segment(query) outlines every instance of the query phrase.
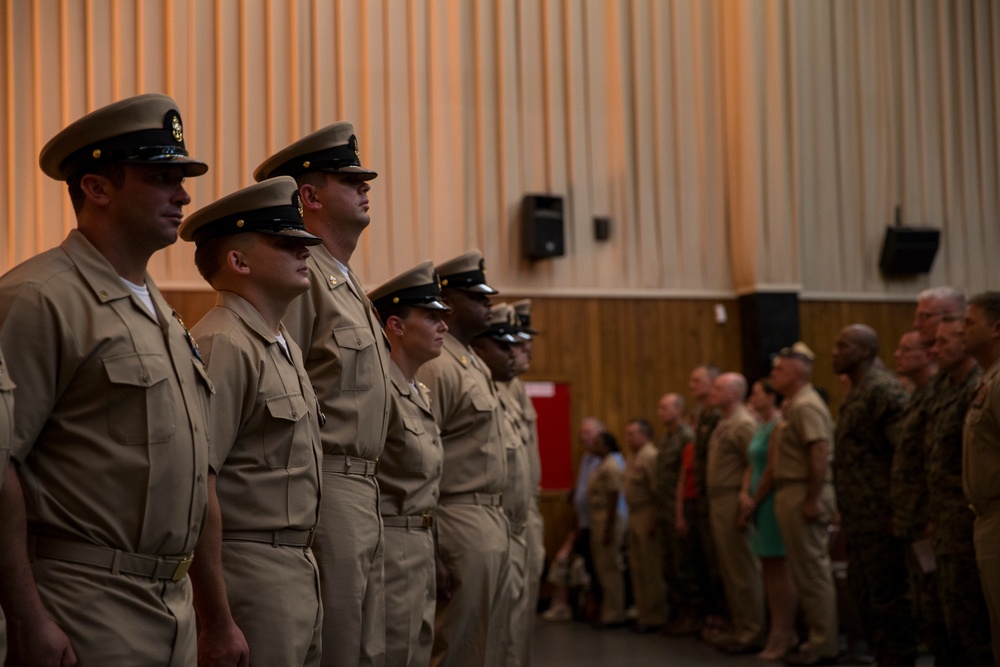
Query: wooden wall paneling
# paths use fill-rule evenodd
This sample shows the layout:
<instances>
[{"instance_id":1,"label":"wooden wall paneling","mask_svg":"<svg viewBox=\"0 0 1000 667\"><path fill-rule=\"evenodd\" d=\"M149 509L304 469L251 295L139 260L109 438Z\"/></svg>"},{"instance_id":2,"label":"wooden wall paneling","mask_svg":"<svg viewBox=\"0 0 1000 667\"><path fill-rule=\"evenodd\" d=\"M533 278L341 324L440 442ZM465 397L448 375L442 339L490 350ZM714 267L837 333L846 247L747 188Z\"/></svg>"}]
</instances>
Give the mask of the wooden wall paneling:
<instances>
[{"instance_id":1,"label":"wooden wall paneling","mask_svg":"<svg viewBox=\"0 0 1000 667\"><path fill-rule=\"evenodd\" d=\"M878 332L880 343L880 357L888 369L894 369L893 355L901 335L912 328L915 302L834 302L802 301L800 305L800 324L802 338L818 356L814 369L814 385L828 390L831 398L831 410L835 418L842 398L846 392L844 386L832 371L831 351L837 335L844 326L855 323L867 324Z\"/></svg>"}]
</instances>

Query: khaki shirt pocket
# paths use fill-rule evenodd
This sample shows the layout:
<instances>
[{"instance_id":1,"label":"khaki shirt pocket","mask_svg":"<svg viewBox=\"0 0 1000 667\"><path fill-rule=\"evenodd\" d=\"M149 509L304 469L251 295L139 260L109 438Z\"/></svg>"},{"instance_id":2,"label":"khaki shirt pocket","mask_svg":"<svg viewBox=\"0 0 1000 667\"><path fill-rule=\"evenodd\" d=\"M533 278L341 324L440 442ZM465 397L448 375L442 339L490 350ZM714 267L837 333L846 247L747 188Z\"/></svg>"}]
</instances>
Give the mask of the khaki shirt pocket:
<instances>
[{"instance_id":1,"label":"khaki shirt pocket","mask_svg":"<svg viewBox=\"0 0 1000 667\"><path fill-rule=\"evenodd\" d=\"M491 412L497 408L497 402L491 397L490 397L477 392L471 395L471 401L474 407L477 412Z\"/></svg>"},{"instance_id":2,"label":"khaki shirt pocket","mask_svg":"<svg viewBox=\"0 0 1000 667\"><path fill-rule=\"evenodd\" d=\"M400 458L402 467L408 471L424 473L424 460L423 443L427 439L426 430L420 418L404 416L402 421L405 432L405 444Z\"/></svg>"},{"instance_id":3,"label":"khaki shirt pocket","mask_svg":"<svg viewBox=\"0 0 1000 667\"><path fill-rule=\"evenodd\" d=\"M339 349L341 365L340 382L340 390L345 391L358 391L371 389L374 384L373 380L376 369L374 344L375 340L370 329L366 326L351 326L334 329L333 335Z\"/></svg>"},{"instance_id":4,"label":"khaki shirt pocket","mask_svg":"<svg viewBox=\"0 0 1000 667\"><path fill-rule=\"evenodd\" d=\"M284 469L304 466L313 458L313 450L307 444L311 442L308 433L308 406L302 394L287 394L266 399L266 412L262 432L262 444L265 463L269 468Z\"/></svg>"},{"instance_id":5,"label":"khaki shirt pocket","mask_svg":"<svg viewBox=\"0 0 1000 667\"><path fill-rule=\"evenodd\" d=\"M173 436L177 414L172 388L169 379L174 372L166 355L131 353L104 359L103 363L110 385L107 398L109 435L117 442L124 445L141 445L168 442Z\"/></svg>"}]
</instances>

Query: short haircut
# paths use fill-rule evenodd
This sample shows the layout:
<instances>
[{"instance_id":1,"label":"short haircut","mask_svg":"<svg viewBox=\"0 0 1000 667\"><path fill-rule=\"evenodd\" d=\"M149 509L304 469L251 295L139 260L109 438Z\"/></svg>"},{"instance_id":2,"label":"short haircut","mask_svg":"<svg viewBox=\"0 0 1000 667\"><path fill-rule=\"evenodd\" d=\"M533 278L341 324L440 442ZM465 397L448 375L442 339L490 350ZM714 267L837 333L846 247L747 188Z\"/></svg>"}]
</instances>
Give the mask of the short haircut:
<instances>
[{"instance_id":1,"label":"short haircut","mask_svg":"<svg viewBox=\"0 0 1000 667\"><path fill-rule=\"evenodd\" d=\"M938 302L947 309L947 314L963 316L967 306L966 296L963 291L947 286L941 286L926 289L919 293L917 300L918 303L930 300Z\"/></svg>"},{"instance_id":2,"label":"short haircut","mask_svg":"<svg viewBox=\"0 0 1000 667\"><path fill-rule=\"evenodd\" d=\"M194 260L196 267L203 278L211 284L213 280L221 270L225 262L225 242L228 238L223 236L210 239L198 244L195 249Z\"/></svg>"},{"instance_id":3,"label":"short haircut","mask_svg":"<svg viewBox=\"0 0 1000 667\"><path fill-rule=\"evenodd\" d=\"M78 172L67 179L67 185L71 202L76 213L81 211L86 198L81 186L82 177L89 173L102 176L110 180L114 188L120 188L124 185L125 177L125 165L119 162L104 163L95 168Z\"/></svg>"},{"instance_id":4,"label":"short haircut","mask_svg":"<svg viewBox=\"0 0 1000 667\"><path fill-rule=\"evenodd\" d=\"M587 422L591 422L596 428L600 432L606 431L606 427L604 423L600 418L593 416L584 417L582 421Z\"/></svg>"},{"instance_id":5,"label":"short haircut","mask_svg":"<svg viewBox=\"0 0 1000 667\"><path fill-rule=\"evenodd\" d=\"M969 300L969 306L974 306L982 310L991 324L1000 320L1000 292L992 291L978 293L973 298Z\"/></svg>"},{"instance_id":6,"label":"short haircut","mask_svg":"<svg viewBox=\"0 0 1000 667\"><path fill-rule=\"evenodd\" d=\"M395 316L404 321L409 315L414 306L407 304L389 304L381 307L378 311L379 318L384 326L390 317Z\"/></svg>"},{"instance_id":7,"label":"short haircut","mask_svg":"<svg viewBox=\"0 0 1000 667\"><path fill-rule=\"evenodd\" d=\"M652 438L653 434L653 429L649 421L643 418L633 418L628 421L628 424L633 424L637 425L647 438Z\"/></svg>"},{"instance_id":8,"label":"short haircut","mask_svg":"<svg viewBox=\"0 0 1000 667\"><path fill-rule=\"evenodd\" d=\"M702 363L695 367L695 370L701 368L705 370L708 375L710 379L714 380L722 373L721 368L713 364L709 363Z\"/></svg>"}]
</instances>

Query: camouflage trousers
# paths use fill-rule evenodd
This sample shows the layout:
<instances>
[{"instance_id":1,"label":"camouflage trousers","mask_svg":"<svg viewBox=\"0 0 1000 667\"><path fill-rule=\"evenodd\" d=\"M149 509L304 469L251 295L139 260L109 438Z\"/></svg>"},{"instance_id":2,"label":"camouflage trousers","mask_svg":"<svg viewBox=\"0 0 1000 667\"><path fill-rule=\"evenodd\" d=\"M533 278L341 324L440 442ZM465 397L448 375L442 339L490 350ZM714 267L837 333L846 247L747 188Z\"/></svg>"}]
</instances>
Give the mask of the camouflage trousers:
<instances>
[{"instance_id":1,"label":"camouflage trousers","mask_svg":"<svg viewBox=\"0 0 1000 667\"><path fill-rule=\"evenodd\" d=\"M938 594L938 571L924 572L912 547L913 541L906 541L906 562L909 578L914 617L920 637L934 658L935 667L962 667L965 663L954 657L948 639L944 616Z\"/></svg>"},{"instance_id":2,"label":"camouflage trousers","mask_svg":"<svg viewBox=\"0 0 1000 667\"><path fill-rule=\"evenodd\" d=\"M864 624L869 630L869 642L879 667L913 667L917 656L915 629L906 563L908 543L883 533L853 533L847 529L848 582Z\"/></svg>"},{"instance_id":3,"label":"camouflage trousers","mask_svg":"<svg viewBox=\"0 0 1000 667\"><path fill-rule=\"evenodd\" d=\"M702 599L694 564L695 551L687 538L680 538L676 531L674 519L668 521L662 516L658 525L663 559L663 574L667 592L668 613L671 619L701 617Z\"/></svg>"},{"instance_id":4,"label":"camouflage trousers","mask_svg":"<svg viewBox=\"0 0 1000 667\"><path fill-rule=\"evenodd\" d=\"M953 660L942 664L961 665L965 667L988 667L994 664L988 611L983 594L974 550L970 543L968 551L937 555L938 579L938 591Z\"/></svg>"}]
</instances>

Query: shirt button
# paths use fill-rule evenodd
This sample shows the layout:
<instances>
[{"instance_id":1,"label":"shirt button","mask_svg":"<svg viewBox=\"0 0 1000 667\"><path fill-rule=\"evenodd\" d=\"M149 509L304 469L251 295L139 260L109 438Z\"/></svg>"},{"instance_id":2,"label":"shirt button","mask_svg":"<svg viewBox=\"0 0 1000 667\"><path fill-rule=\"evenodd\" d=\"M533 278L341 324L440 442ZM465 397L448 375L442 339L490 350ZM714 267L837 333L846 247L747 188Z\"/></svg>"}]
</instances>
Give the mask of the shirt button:
<instances>
[{"instance_id":1,"label":"shirt button","mask_svg":"<svg viewBox=\"0 0 1000 667\"><path fill-rule=\"evenodd\" d=\"M203 476L200 474L198 474L196 478L197 481L200 482L203 480Z\"/></svg>"}]
</instances>

